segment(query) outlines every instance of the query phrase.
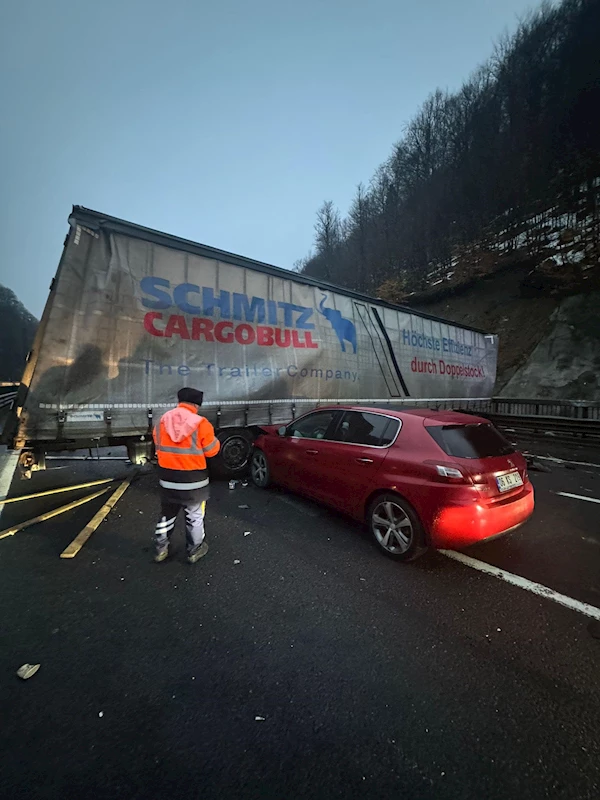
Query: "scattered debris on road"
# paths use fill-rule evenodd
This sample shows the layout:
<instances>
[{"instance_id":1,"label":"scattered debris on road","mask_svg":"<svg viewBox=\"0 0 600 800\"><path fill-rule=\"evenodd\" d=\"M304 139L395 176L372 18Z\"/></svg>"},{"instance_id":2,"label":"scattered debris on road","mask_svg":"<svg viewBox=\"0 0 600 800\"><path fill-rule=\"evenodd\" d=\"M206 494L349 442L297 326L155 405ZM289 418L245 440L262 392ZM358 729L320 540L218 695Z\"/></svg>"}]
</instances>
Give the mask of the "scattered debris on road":
<instances>
[{"instance_id":1,"label":"scattered debris on road","mask_svg":"<svg viewBox=\"0 0 600 800\"><path fill-rule=\"evenodd\" d=\"M68 486L60 487L32 494L24 495L10 498L6 497L0 499L0 505L24 501L66 492L70 491L74 491L112 482L116 478L107 478Z\"/></svg>"},{"instance_id":2,"label":"scattered debris on road","mask_svg":"<svg viewBox=\"0 0 600 800\"><path fill-rule=\"evenodd\" d=\"M255 721L265 721L266 719L265 717L259 716L255 716Z\"/></svg>"},{"instance_id":3,"label":"scattered debris on road","mask_svg":"<svg viewBox=\"0 0 600 800\"><path fill-rule=\"evenodd\" d=\"M41 665L39 664L24 664L17 670L17 674L21 679L26 680L30 678L37 673Z\"/></svg>"},{"instance_id":4,"label":"scattered debris on road","mask_svg":"<svg viewBox=\"0 0 600 800\"><path fill-rule=\"evenodd\" d=\"M129 486L138 473L134 473L131 477L125 480L120 484L107 501L75 538L60 555L60 559L67 559L74 558L93 533L105 519ZM103 490L97 494L103 494Z\"/></svg>"},{"instance_id":5,"label":"scattered debris on road","mask_svg":"<svg viewBox=\"0 0 600 800\"><path fill-rule=\"evenodd\" d=\"M536 471L546 473L551 473L551 469L545 465L539 462L533 455L525 454L528 469L531 471Z\"/></svg>"},{"instance_id":6,"label":"scattered debris on road","mask_svg":"<svg viewBox=\"0 0 600 800\"><path fill-rule=\"evenodd\" d=\"M235 559L233 563L234 563L234 565L240 564L242 562L238 559Z\"/></svg>"},{"instance_id":7,"label":"scattered debris on road","mask_svg":"<svg viewBox=\"0 0 600 800\"><path fill-rule=\"evenodd\" d=\"M245 531L244 534L245 537L251 535L251 531Z\"/></svg>"},{"instance_id":8,"label":"scattered debris on road","mask_svg":"<svg viewBox=\"0 0 600 800\"><path fill-rule=\"evenodd\" d=\"M238 508L243 509L249 509L250 507L250 506L246 504L242 504L238 506Z\"/></svg>"},{"instance_id":9,"label":"scattered debris on road","mask_svg":"<svg viewBox=\"0 0 600 800\"><path fill-rule=\"evenodd\" d=\"M69 511L102 495L109 488L107 487L82 498L40 515L34 518L18 524L13 527L0 532L0 539L12 536L16 533L27 528L52 518L58 515Z\"/></svg>"}]
</instances>

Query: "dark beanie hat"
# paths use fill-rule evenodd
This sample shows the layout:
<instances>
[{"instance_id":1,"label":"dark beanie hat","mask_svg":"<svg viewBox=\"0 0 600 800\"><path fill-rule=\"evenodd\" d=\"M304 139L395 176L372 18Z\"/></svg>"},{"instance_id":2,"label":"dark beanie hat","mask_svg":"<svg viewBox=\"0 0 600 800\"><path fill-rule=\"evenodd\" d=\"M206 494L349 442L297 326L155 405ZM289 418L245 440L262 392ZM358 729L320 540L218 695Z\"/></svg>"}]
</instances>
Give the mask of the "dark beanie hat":
<instances>
[{"instance_id":1,"label":"dark beanie hat","mask_svg":"<svg viewBox=\"0 0 600 800\"><path fill-rule=\"evenodd\" d=\"M180 403L190 403L201 407L203 400L203 392L199 390L189 387L185 387L180 389L177 396Z\"/></svg>"}]
</instances>

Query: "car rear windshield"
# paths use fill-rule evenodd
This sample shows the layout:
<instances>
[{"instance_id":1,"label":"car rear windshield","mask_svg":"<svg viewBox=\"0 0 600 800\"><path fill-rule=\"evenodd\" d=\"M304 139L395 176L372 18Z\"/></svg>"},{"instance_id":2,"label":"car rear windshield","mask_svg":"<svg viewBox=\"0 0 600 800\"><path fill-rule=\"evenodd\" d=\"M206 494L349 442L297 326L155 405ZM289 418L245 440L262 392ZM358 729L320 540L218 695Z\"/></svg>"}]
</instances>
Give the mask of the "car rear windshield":
<instances>
[{"instance_id":1,"label":"car rear windshield","mask_svg":"<svg viewBox=\"0 0 600 800\"><path fill-rule=\"evenodd\" d=\"M507 455L515 452L515 448L503 437L497 429L490 424L479 423L475 424L443 426L428 426L427 430L436 442L448 455L460 458L474 459Z\"/></svg>"}]
</instances>

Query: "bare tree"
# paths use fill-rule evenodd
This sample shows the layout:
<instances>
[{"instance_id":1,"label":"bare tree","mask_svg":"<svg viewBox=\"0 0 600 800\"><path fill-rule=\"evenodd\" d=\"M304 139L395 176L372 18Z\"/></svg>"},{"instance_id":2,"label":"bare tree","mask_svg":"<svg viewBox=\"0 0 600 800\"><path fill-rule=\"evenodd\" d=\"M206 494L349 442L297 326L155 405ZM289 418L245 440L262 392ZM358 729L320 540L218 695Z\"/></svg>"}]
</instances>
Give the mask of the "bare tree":
<instances>
[{"instance_id":1,"label":"bare tree","mask_svg":"<svg viewBox=\"0 0 600 800\"><path fill-rule=\"evenodd\" d=\"M563 0L560 4L545 2L538 11L525 17L514 34L501 37L489 61L476 69L460 90L453 94L437 90L425 101L384 164L378 168L366 191L360 184L345 221L329 200L318 210L315 228L315 254L304 259L299 268L306 273L366 290L402 276L403 286L422 282L432 266L443 264L456 249L486 249L495 238L523 229L534 213L558 205L562 214L574 209L582 197L586 208L577 206L579 217L597 219L600 166L600 62L597 56L600 39L600 2L596 0ZM588 186L582 196L579 186Z\"/></svg>"},{"instance_id":2,"label":"bare tree","mask_svg":"<svg viewBox=\"0 0 600 800\"><path fill-rule=\"evenodd\" d=\"M330 280L336 271L336 263L338 252L342 239L342 225L340 216L332 201L325 201L317 213L317 220L314 227L315 231L315 244L317 255L324 267L324 278Z\"/></svg>"}]
</instances>

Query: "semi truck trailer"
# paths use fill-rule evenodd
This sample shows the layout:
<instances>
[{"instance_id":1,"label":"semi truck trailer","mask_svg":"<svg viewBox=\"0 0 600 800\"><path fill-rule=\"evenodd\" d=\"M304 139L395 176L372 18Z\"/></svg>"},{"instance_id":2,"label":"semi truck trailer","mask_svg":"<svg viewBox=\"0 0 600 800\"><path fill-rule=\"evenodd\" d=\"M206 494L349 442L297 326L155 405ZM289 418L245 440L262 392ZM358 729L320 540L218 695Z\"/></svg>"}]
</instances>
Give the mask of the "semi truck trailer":
<instances>
[{"instance_id":1,"label":"semi truck trailer","mask_svg":"<svg viewBox=\"0 0 600 800\"><path fill-rule=\"evenodd\" d=\"M175 404L178 389L186 385L204 390L203 413L214 425L223 446L214 470L231 477L244 472L259 425L282 423L318 405L344 403L378 406L435 405L443 400L459 407L472 400L491 398L495 381L498 337L296 273L141 226L79 206L73 207L60 261L3 437L11 449L19 449L22 469L43 468L46 453L86 448L124 445L132 462L141 464L153 457L152 428L164 412Z\"/></svg>"}]
</instances>

